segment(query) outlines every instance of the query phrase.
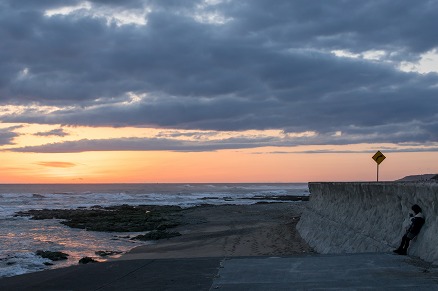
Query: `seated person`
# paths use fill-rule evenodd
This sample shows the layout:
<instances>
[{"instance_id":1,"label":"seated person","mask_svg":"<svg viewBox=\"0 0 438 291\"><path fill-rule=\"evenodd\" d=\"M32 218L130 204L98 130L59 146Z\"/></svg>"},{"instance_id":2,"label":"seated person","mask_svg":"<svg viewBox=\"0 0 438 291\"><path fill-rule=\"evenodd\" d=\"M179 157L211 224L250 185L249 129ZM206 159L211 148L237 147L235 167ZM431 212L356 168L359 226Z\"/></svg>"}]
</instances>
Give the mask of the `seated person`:
<instances>
[{"instance_id":1,"label":"seated person","mask_svg":"<svg viewBox=\"0 0 438 291\"><path fill-rule=\"evenodd\" d=\"M422 213L422 209L416 204L411 208L415 214L415 215L410 214L411 218L411 223L402 239L401 243L398 249L394 250L393 252L394 252L401 255L407 255L407 250L409 246L410 241L416 237L419 233L422 227L425 222L425 219Z\"/></svg>"}]
</instances>

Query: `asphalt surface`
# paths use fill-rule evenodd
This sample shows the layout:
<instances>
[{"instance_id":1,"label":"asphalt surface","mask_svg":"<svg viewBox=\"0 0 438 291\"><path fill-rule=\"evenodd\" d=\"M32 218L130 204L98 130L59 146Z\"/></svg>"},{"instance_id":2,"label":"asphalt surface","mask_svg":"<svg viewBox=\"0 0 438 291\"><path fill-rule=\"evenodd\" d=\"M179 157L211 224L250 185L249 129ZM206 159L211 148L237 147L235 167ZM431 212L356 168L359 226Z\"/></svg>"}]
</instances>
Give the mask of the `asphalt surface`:
<instances>
[{"instance_id":1,"label":"asphalt surface","mask_svg":"<svg viewBox=\"0 0 438 291\"><path fill-rule=\"evenodd\" d=\"M77 266L0 279L0 290L192 290L382 290L438 290L438 267L414 258L384 253L375 253L371 254L315 255L283 257L207 258L176 259L136 260L122 260Z\"/></svg>"}]
</instances>

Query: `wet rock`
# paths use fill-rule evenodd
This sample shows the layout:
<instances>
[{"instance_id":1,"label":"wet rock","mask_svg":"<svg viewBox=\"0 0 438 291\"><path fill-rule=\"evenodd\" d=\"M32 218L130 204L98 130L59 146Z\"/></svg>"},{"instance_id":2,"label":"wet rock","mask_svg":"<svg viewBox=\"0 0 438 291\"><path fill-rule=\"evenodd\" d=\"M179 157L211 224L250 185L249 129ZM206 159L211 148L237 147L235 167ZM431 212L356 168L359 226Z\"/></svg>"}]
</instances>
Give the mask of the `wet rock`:
<instances>
[{"instance_id":1,"label":"wet rock","mask_svg":"<svg viewBox=\"0 0 438 291\"><path fill-rule=\"evenodd\" d=\"M178 226L181 224L179 223L166 222L162 223L158 225L157 225L155 229L158 230L165 230L169 228L173 228Z\"/></svg>"},{"instance_id":2,"label":"wet rock","mask_svg":"<svg viewBox=\"0 0 438 291\"><path fill-rule=\"evenodd\" d=\"M103 207L99 205L94 205L90 207L93 209L103 209Z\"/></svg>"},{"instance_id":3,"label":"wet rock","mask_svg":"<svg viewBox=\"0 0 438 291\"><path fill-rule=\"evenodd\" d=\"M42 196L44 195L34 193L33 195L32 193L32 197L35 198L45 198L45 196Z\"/></svg>"},{"instance_id":4,"label":"wet rock","mask_svg":"<svg viewBox=\"0 0 438 291\"><path fill-rule=\"evenodd\" d=\"M96 251L95 254L101 257L111 256L120 254L123 252L119 251Z\"/></svg>"},{"instance_id":5,"label":"wet rock","mask_svg":"<svg viewBox=\"0 0 438 291\"><path fill-rule=\"evenodd\" d=\"M154 240L167 239L178 236L180 236L182 235L178 232L169 232L161 230L153 230L155 231L151 231L148 233L143 235L139 235L130 239L135 240L139 240L143 241Z\"/></svg>"},{"instance_id":6,"label":"wet rock","mask_svg":"<svg viewBox=\"0 0 438 291\"><path fill-rule=\"evenodd\" d=\"M31 219L39 220L44 219L63 219L61 223L70 227L96 231L125 232L131 232L148 231L158 229L164 230L179 225L178 216L178 212L182 210L179 206L149 206L145 205L137 206L122 205L102 208L76 209L54 209L32 210L22 212L18 212L15 216L31 216Z\"/></svg>"},{"instance_id":7,"label":"wet rock","mask_svg":"<svg viewBox=\"0 0 438 291\"><path fill-rule=\"evenodd\" d=\"M288 201L309 201L309 195L298 195L294 196L290 195L269 195L265 196L256 196L247 198L243 198L243 199L256 200L275 201L281 202Z\"/></svg>"},{"instance_id":8,"label":"wet rock","mask_svg":"<svg viewBox=\"0 0 438 291\"><path fill-rule=\"evenodd\" d=\"M94 263L99 262L90 257L84 257L79 260L79 264L83 264Z\"/></svg>"},{"instance_id":9,"label":"wet rock","mask_svg":"<svg viewBox=\"0 0 438 291\"><path fill-rule=\"evenodd\" d=\"M52 261L67 260L69 255L65 253L61 252L45 251L41 250L37 250L35 254L42 257L42 258L46 258L52 260Z\"/></svg>"}]
</instances>

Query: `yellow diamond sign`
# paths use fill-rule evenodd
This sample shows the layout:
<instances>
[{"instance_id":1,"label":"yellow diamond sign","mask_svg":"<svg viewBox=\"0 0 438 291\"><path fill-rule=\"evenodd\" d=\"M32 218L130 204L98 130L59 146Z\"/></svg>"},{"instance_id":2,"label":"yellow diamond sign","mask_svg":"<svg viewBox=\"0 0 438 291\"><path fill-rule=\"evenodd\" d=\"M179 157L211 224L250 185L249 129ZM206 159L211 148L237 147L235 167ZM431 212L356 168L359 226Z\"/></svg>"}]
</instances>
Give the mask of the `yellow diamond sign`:
<instances>
[{"instance_id":1,"label":"yellow diamond sign","mask_svg":"<svg viewBox=\"0 0 438 291\"><path fill-rule=\"evenodd\" d=\"M380 151L377 151L372 158L378 165L386 158Z\"/></svg>"}]
</instances>

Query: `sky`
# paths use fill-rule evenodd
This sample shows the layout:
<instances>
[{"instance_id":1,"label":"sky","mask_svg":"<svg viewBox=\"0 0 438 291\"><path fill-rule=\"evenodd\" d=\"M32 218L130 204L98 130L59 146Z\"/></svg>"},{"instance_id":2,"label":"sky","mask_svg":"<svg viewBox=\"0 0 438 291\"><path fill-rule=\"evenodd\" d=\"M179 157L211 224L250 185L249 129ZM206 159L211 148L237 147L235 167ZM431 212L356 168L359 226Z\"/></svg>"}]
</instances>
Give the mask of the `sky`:
<instances>
[{"instance_id":1,"label":"sky","mask_svg":"<svg viewBox=\"0 0 438 291\"><path fill-rule=\"evenodd\" d=\"M119 0L109 1L1 0L0 9L0 183L40 183L275 182L342 181L376 181L377 164L371 158L378 149L387 157L379 166L380 180L394 180L413 174L438 173L438 35L433 28L438 27L438 1L432 1L264 0Z\"/></svg>"}]
</instances>

